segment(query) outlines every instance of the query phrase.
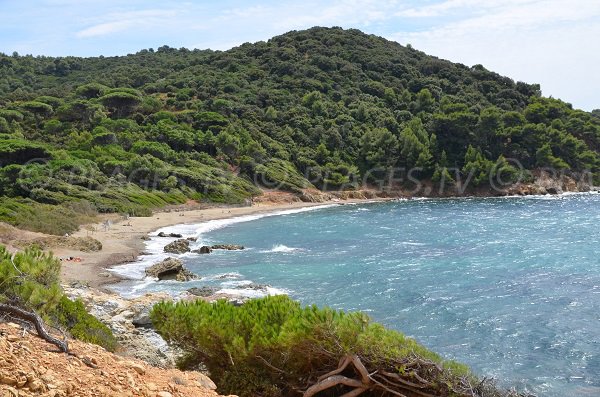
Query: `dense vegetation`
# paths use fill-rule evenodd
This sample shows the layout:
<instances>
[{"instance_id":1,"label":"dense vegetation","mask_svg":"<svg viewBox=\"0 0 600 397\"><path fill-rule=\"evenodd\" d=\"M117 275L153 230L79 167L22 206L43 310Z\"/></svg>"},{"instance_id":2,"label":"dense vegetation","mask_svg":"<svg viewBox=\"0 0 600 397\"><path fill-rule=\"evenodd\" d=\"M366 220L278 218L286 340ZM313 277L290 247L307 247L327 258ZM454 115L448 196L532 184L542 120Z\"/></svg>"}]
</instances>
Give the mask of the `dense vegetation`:
<instances>
[{"instance_id":1,"label":"dense vegetation","mask_svg":"<svg viewBox=\"0 0 600 397\"><path fill-rule=\"evenodd\" d=\"M239 203L259 193L256 186L277 187L292 191L314 186L323 189L352 189L379 176L391 167L420 169L412 177L447 181L470 174L474 185L486 185L492 173L502 172L508 180L528 176L505 159L516 159L527 170L548 166L570 172L589 170L598 176L600 141L600 112L583 112L559 100L540 96L540 86L517 82L489 71L480 65L469 67L434 58L411 48L354 30L315 28L278 36L266 42L248 43L227 51L174 49L166 46L121 57L65 58L38 57L0 54L0 197L0 219L18 225L24 208L32 202L62 206L76 214L81 206L99 211L148 215L150 208L194 200Z\"/></svg>"},{"instance_id":2,"label":"dense vegetation","mask_svg":"<svg viewBox=\"0 0 600 397\"><path fill-rule=\"evenodd\" d=\"M117 343L110 329L88 313L80 300L72 301L62 292L59 282L60 270L60 261L50 254L45 253L38 249L29 249L11 256L4 246L0 246L0 303L4 303L37 313L49 324L63 331L80 340L100 345L110 351L114 351Z\"/></svg>"},{"instance_id":3,"label":"dense vegetation","mask_svg":"<svg viewBox=\"0 0 600 397\"><path fill-rule=\"evenodd\" d=\"M400 333L373 322L363 313L347 313L327 308L320 309L314 306L303 307L286 296L271 296L265 298L252 300L241 306L235 306L223 300L212 304L203 301L171 303L166 302L156 305L151 313L153 323L160 334L169 342L181 348L185 353L180 363L183 368L196 368L201 365L206 366L221 393L235 393L241 396L263 396L268 397L300 395L310 387L325 379L342 380L346 383L321 390L318 396L339 396L354 389L351 395L388 396L396 395L417 396L509 396L491 386L477 380L465 366L441 358ZM362 370L364 378L356 384L347 380L356 379ZM321 385L329 386L326 380Z\"/></svg>"}]
</instances>

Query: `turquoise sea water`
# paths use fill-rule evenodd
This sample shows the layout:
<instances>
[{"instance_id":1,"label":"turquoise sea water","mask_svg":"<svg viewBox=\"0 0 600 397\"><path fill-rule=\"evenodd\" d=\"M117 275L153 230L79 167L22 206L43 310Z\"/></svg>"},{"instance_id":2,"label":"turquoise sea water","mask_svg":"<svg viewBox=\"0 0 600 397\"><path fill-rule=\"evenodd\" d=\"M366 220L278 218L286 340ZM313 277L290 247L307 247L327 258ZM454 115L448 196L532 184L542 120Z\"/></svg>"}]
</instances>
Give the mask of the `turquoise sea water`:
<instances>
[{"instance_id":1,"label":"turquoise sea water","mask_svg":"<svg viewBox=\"0 0 600 397\"><path fill-rule=\"evenodd\" d=\"M436 352L469 365L479 374L498 378L502 383L545 396L599 396L600 389L600 194L557 197L437 200L422 200L338 206L300 213L266 217L235 223L228 221L201 226L181 227L183 233L200 235L198 244L229 243L245 245L248 249L237 252L216 251L210 255L183 255L187 267L206 279L184 284L144 282L124 284L121 291L180 290L208 284L231 290L250 281L283 290L303 302L368 312L375 320L409 335Z\"/></svg>"}]
</instances>

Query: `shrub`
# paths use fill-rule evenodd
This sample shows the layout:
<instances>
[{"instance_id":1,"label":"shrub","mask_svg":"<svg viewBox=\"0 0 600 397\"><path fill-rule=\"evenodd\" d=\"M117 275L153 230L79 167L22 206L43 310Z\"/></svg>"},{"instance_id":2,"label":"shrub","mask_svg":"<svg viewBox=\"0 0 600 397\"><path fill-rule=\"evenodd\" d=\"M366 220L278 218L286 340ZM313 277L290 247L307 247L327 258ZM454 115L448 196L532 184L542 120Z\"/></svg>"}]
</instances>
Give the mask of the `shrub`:
<instances>
[{"instance_id":1,"label":"shrub","mask_svg":"<svg viewBox=\"0 0 600 397\"><path fill-rule=\"evenodd\" d=\"M297 395L309 385L316 383L318 377L337 368L339 360L349 355L356 355L371 369L376 368L401 375L414 361L429 363L440 371L418 373L431 383L435 395L445 396L454 395L460 396L466 380L475 381L466 366L442 359L402 334L374 323L363 313L350 313L312 306L305 307L285 296L272 296L250 301L238 307L223 301L208 303L203 301L171 303L163 302L152 308L151 317L157 330L165 339L186 352L178 364L184 368L194 368L205 364L222 393L236 393L242 396L282 396ZM344 394L337 388L338 395Z\"/></svg>"},{"instance_id":2,"label":"shrub","mask_svg":"<svg viewBox=\"0 0 600 397\"><path fill-rule=\"evenodd\" d=\"M52 315L55 317L55 321L69 330L70 334L75 338L82 341L95 344L103 347L109 351L115 351L117 346L117 341L110 329L96 318L87 312L81 300L72 301L63 294L55 311Z\"/></svg>"},{"instance_id":3,"label":"shrub","mask_svg":"<svg viewBox=\"0 0 600 397\"><path fill-rule=\"evenodd\" d=\"M56 235L63 235L77 230L81 224L90 222L94 220L93 213L87 212L80 213L77 209L78 207L71 204L67 204L70 208L60 205L41 204L28 199L10 198L0 197L0 221L7 223L22 229Z\"/></svg>"},{"instance_id":4,"label":"shrub","mask_svg":"<svg viewBox=\"0 0 600 397\"><path fill-rule=\"evenodd\" d=\"M74 338L99 345L110 351L114 351L118 345L110 329L86 311L81 301L72 301L64 295L59 285L60 261L51 255L36 248L29 248L12 256L4 246L0 246L0 302L6 303L20 307L26 310L33 310L51 325L67 330Z\"/></svg>"}]
</instances>

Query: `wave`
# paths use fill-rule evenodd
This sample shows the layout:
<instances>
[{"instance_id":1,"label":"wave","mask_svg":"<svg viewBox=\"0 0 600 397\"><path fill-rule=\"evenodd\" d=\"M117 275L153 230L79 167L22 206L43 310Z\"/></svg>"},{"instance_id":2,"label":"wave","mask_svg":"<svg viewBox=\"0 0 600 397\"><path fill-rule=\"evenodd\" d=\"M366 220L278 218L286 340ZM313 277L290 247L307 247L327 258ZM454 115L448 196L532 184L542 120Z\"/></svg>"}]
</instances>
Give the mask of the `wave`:
<instances>
[{"instance_id":1,"label":"wave","mask_svg":"<svg viewBox=\"0 0 600 397\"><path fill-rule=\"evenodd\" d=\"M195 255L190 253L180 255L176 255L164 253L164 246L178 239L167 237L158 237L159 232L181 234L183 238L193 237L197 239L196 245L202 245L202 235L234 224L252 221L271 216L284 216L339 206L339 204L326 204L314 206L255 214L223 219L210 220L205 222L193 224L183 224L165 227L159 229L149 235L150 239L145 242L145 254L141 255L136 261L115 266L108 270L126 279L143 281L142 285L134 287L135 291L140 291L148 287L149 280L146 278L145 269L160 261L173 256L183 258Z\"/></svg>"},{"instance_id":2,"label":"wave","mask_svg":"<svg viewBox=\"0 0 600 397\"><path fill-rule=\"evenodd\" d=\"M281 244L280 244L273 246L271 250L261 251L264 253L288 253L300 251L304 251L304 249L300 248L289 247L285 245Z\"/></svg>"},{"instance_id":3,"label":"wave","mask_svg":"<svg viewBox=\"0 0 600 397\"><path fill-rule=\"evenodd\" d=\"M223 288L217 291L216 294L222 294L227 295L232 297L247 298L259 298L267 296L278 295L286 295L289 293L282 289L267 286L263 289L243 288Z\"/></svg>"}]
</instances>

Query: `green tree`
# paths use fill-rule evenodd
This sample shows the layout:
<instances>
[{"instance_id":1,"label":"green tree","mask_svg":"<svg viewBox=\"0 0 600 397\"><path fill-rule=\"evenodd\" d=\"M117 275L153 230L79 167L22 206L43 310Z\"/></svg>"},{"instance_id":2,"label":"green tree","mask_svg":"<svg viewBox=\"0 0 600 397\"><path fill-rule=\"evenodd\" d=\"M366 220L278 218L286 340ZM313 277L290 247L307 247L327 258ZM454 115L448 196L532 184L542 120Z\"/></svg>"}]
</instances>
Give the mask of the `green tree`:
<instances>
[{"instance_id":1,"label":"green tree","mask_svg":"<svg viewBox=\"0 0 600 397\"><path fill-rule=\"evenodd\" d=\"M361 154L367 166L374 168L380 167L387 168L394 166L398 162L399 146L398 139L389 131L384 128L376 128L366 132L360 139Z\"/></svg>"},{"instance_id":2,"label":"green tree","mask_svg":"<svg viewBox=\"0 0 600 397\"><path fill-rule=\"evenodd\" d=\"M139 96L128 92L120 91L116 91L107 94L99 98L100 102L110 110L114 118L122 118L132 113L135 108L140 104L141 100Z\"/></svg>"}]
</instances>

